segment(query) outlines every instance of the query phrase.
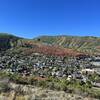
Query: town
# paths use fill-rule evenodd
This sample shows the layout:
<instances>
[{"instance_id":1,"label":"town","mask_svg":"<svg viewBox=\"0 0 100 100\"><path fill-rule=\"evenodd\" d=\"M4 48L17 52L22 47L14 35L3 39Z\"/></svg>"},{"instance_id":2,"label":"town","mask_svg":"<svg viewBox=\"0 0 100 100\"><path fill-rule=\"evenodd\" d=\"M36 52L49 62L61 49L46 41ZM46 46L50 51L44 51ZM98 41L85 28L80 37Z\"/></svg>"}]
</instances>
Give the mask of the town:
<instances>
[{"instance_id":1,"label":"town","mask_svg":"<svg viewBox=\"0 0 100 100\"><path fill-rule=\"evenodd\" d=\"M32 53L31 56L25 56L22 54L9 53L5 52L6 53L0 53L0 70L7 73L14 74L18 74L24 77L30 76L37 77L45 78L50 77L50 76L55 77L59 79L60 78L66 78L69 82L72 79L79 80L80 82L87 83L85 82L89 81L89 77L94 75L95 74L100 77L100 56L86 56L74 57L70 57L64 56L66 57L54 56L46 55L38 53ZM100 78L99 78L95 80L90 80L90 81L93 86L100 87Z\"/></svg>"}]
</instances>

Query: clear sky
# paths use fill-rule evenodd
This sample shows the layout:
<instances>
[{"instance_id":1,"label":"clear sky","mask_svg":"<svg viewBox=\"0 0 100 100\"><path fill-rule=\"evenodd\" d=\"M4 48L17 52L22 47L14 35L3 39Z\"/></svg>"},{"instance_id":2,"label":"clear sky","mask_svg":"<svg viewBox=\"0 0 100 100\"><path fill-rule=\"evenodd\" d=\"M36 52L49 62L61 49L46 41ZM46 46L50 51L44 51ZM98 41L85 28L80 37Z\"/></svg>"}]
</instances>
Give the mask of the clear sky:
<instances>
[{"instance_id":1,"label":"clear sky","mask_svg":"<svg viewBox=\"0 0 100 100\"><path fill-rule=\"evenodd\" d=\"M41 35L77 35L84 36L88 35L96 36L100 36L100 0L0 0L0 32L5 32L15 34L15 35L24 37L31 38Z\"/></svg>"}]
</instances>

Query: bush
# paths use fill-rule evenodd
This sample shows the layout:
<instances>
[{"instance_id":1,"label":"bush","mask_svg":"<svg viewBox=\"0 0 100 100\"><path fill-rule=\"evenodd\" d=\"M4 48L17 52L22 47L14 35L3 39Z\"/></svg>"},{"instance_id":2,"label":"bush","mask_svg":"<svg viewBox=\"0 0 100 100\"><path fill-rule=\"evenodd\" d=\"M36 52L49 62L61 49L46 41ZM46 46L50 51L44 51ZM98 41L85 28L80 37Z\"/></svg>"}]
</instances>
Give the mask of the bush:
<instances>
[{"instance_id":1,"label":"bush","mask_svg":"<svg viewBox=\"0 0 100 100\"><path fill-rule=\"evenodd\" d=\"M47 88L47 81L41 80L39 82L38 80L37 86L44 88Z\"/></svg>"},{"instance_id":2,"label":"bush","mask_svg":"<svg viewBox=\"0 0 100 100\"><path fill-rule=\"evenodd\" d=\"M0 92L7 92L11 89L10 88L9 84L5 83L0 83Z\"/></svg>"}]
</instances>

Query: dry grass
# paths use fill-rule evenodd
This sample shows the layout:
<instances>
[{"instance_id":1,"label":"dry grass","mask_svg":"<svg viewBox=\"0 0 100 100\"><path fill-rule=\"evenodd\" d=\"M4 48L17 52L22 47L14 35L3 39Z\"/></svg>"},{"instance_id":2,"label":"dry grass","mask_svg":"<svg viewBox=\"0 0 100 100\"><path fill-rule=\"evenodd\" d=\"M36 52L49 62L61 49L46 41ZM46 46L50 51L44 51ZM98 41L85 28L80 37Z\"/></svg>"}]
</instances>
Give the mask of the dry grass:
<instances>
[{"instance_id":1,"label":"dry grass","mask_svg":"<svg viewBox=\"0 0 100 100\"><path fill-rule=\"evenodd\" d=\"M21 88L19 92L21 91L26 92L28 93L23 95L18 93L17 95L16 92L18 90L16 90L19 85L13 84L10 85L13 87L13 90L9 92L5 93L1 93L0 96L0 100L95 100L97 99L93 99L89 97L83 97L79 95L74 94L66 93L63 91L56 91L45 89L34 87L30 86L26 86L22 85L19 87Z\"/></svg>"}]
</instances>

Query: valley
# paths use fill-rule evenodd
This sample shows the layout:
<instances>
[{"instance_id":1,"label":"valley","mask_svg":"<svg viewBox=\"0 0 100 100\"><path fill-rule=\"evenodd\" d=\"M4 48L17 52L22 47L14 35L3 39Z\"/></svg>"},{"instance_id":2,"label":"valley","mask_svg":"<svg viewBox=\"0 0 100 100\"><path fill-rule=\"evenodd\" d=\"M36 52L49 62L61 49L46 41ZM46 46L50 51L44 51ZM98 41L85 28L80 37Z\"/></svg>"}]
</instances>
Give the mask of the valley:
<instances>
[{"instance_id":1,"label":"valley","mask_svg":"<svg viewBox=\"0 0 100 100\"><path fill-rule=\"evenodd\" d=\"M48 90L46 91L51 91L56 93L61 94L62 98L62 100L65 100L66 97L71 95L78 100L86 100L82 98L91 98L99 100L100 98L100 52L99 48L100 44L99 45L100 38L92 37L81 37L61 36L45 36L39 37L32 39L26 39L7 34L0 34L0 79L1 79L0 83L1 91L0 89L1 96L3 92L3 94L7 95L6 91L8 91L8 95L10 96L11 95L9 91L13 92L14 90L15 89L8 85L12 84L10 83L15 84L15 86L19 85L21 90L23 86L24 87L32 86L38 89L41 88L43 91ZM30 94L24 94L28 96L28 97L27 99L21 99L24 100L34 100L36 99L29 98ZM50 95L54 96L54 95L48 92L46 95L46 93L42 94L48 97L49 94ZM20 91L18 89L17 94L14 92L15 96L15 98L19 97L17 96ZM28 88L26 92L29 92L30 88ZM75 95L79 95L81 96L77 98L77 96ZM46 100L48 98L46 98L42 100ZM93 99L85 99L87 100L91 100ZM14 100L19 100L17 99L11 99ZM32 92L32 96L34 93ZM50 96L49 99L51 100ZM67 100L71 100L71 97L70 99ZM40 91L39 89L38 92Z\"/></svg>"}]
</instances>

